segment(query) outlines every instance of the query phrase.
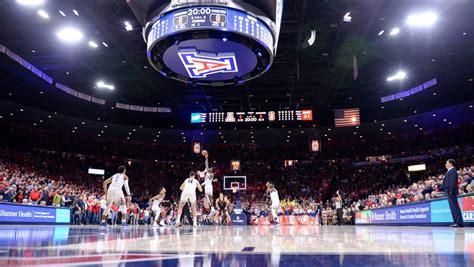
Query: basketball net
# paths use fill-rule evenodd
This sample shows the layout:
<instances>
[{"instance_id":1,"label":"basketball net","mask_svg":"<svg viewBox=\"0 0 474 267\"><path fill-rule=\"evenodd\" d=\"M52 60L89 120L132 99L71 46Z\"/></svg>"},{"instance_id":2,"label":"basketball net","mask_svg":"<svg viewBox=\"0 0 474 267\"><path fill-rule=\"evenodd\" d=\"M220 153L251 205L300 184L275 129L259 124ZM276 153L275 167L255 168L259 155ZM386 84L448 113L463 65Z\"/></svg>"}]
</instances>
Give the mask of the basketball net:
<instances>
[{"instance_id":1,"label":"basketball net","mask_svg":"<svg viewBox=\"0 0 474 267\"><path fill-rule=\"evenodd\" d=\"M234 194L236 194L238 190L238 187L234 186L232 186L231 189Z\"/></svg>"},{"instance_id":2,"label":"basketball net","mask_svg":"<svg viewBox=\"0 0 474 267\"><path fill-rule=\"evenodd\" d=\"M237 192L239 188L240 187L238 182L232 182L231 185L231 189L234 194L237 193Z\"/></svg>"}]
</instances>

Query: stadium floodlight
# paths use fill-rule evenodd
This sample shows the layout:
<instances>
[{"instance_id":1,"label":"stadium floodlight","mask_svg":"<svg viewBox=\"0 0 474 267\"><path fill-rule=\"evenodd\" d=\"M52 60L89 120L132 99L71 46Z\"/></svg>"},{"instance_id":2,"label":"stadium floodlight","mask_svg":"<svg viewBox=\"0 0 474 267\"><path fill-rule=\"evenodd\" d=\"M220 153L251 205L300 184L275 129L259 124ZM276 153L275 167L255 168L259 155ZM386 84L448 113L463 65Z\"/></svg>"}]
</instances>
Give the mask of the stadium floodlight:
<instances>
[{"instance_id":1,"label":"stadium floodlight","mask_svg":"<svg viewBox=\"0 0 474 267\"><path fill-rule=\"evenodd\" d=\"M436 13L432 12L423 12L425 13L421 13L413 14L409 15L405 21L407 25L414 27L427 27L431 26L438 20L438 16Z\"/></svg>"},{"instance_id":2,"label":"stadium floodlight","mask_svg":"<svg viewBox=\"0 0 474 267\"><path fill-rule=\"evenodd\" d=\"M393 36L398 35L400 32L400 28L396 27L395 27L390 31L390 35Z\"/></svg>"},{"instance_id":3,"label":"stadium floodlight","mask_svg":"<svg viewBox=\"0 0 474 267\"><path fill-rule=\"evenodd\" d=\"M109 84L107 84L103 81L98 81L96 85L98 88L103 89L113 90L116 88L113 85Z\"/></svg>"},{"instance_id":4,"label":"stadium floodlight","mask_svg":"<svg viewBox=\"0 0 474 267\"><path fill-rule=\"evenodd\" d=\"M65 42L70 43L74 43L79 41L82 40L83 36L83 33L79 30L75 28L73 28L67 27L69 28L64 28L59 31L58 30L57 36L59 39Z\"/></svg>"},{"instance_id":5,"label":"stadium floodlight","mask_svg":"<svg viewBox=\"0 0 474 267\"><path fill-rule=\"evenodd\" d=\"M36 6L44 4L45 0L16 0L16 2L22 5L29 6Z\"/></svg>"},{"instance_id":6,"label":"stadium floodlight","mask_svg":"<svg viewBox=\"0 0 474 267\"><path fill-rule=\"evenodd\" d=\"M132 31L133 29L133 27L131 23L127 21L124 22L124 23L126 31L129 32L127 31Z\"/></svg>"},{"instance_id":7,"label":"stadium floodlight","mask_svg":"<svg viewBox=\"0 0 474 267\"><path fill-rule=\"evenodd\" d=\"M393 75L388 77L387 80L388 81L401 80L405 79L407 75L406 72L402 71L398 71L397 73Z\"/></svg>"},{"instance_id":8,"label":"stadium floodlight","mask_svg":"<svg viewBox=\"0 0 474 267\"><path fill-rule=\"evenodd\" d=\"M40 10L37 12L40 17L44 19L49 19L50 16L49 15L46 11L42 10Z\"/></svg>"}]
</instances>

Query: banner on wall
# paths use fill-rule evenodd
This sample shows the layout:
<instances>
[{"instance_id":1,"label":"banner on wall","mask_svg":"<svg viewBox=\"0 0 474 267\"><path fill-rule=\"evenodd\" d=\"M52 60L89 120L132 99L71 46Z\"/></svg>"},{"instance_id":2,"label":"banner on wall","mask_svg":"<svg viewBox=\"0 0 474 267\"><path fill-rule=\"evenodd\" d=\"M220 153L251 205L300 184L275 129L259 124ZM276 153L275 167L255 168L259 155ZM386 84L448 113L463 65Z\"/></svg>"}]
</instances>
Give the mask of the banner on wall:
<instances>
[{"instance_id":1,"label":"banner on wall","mask_svg":"<svg viewBox=\"0 0 474 267\"><path fill-rule=\"evenodd\" d=\"M201 142L199 141L194 141L193 143L192 150L193 148L193 153L198 154L200 154L202 150Z\"/></svg>"},{"instance_id":2,"label":"banner on wall","mask_svg":"<svg viewBox=\"0 0 474 267\"><path fill-rule=\"evenodd\" d=\"M0 203L0 223L5 224L11 223L14 224L22 223L39 224L71 224L71 214L70 209L64 208L47 207L39 206L16 204L4 203Z\"/></svg>"},{"instance_id":3,"label":"banner on wall","mask_svg":"<svg viewBox=\"0 0 474 267\"><path fill-rule=\"evenodd\" d=\"M419 223L423 224L430 223L453 223L453 221L448 202L446 198L442 199L436 200L406 205L397 206L356 212L356 224L415 224ZM474 222L474 195L470 195L457 198L461 208L464 221L468 223Z\"/></svg>"}]
</instances>

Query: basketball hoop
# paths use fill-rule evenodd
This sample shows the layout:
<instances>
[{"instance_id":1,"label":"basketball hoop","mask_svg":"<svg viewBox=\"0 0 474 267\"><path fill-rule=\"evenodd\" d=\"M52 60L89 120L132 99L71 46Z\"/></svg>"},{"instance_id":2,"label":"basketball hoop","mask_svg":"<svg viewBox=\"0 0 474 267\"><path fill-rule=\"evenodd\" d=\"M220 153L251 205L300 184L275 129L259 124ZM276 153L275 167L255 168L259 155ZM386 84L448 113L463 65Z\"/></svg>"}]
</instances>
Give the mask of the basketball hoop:
<instances>
[{"instance_id":1,"label":"basketball hoop","mask_svg":"<svg viewBox=\"0 0 474 267\"><path fill-rule=\"evenodd\" d=\"M237 193L237 192L239 188L240 187L239 182L232 182L231 185L231 189L234 194Z\"/></svg>"}]
</instances>

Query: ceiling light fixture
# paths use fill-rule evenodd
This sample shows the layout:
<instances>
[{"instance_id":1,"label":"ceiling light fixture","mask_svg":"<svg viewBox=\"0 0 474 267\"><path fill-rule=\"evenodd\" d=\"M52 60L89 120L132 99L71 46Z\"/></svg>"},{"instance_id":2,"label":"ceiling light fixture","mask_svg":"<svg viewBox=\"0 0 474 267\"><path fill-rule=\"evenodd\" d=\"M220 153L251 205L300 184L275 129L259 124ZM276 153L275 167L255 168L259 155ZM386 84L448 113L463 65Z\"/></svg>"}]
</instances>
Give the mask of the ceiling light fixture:
<instances>
[{"instance_id":1,"label":"ceiling light fixture","mask_svg":"<svg viewBox=\"0 0 474 267\"><path fill-rule=\"evenodd\" d=\"M388 77L387 80L388 81L401 80L405 79L407 76L406 72L402 71L398 71L397 73L393 75Z\"/></svg>"},{"instance_id":2,"label":"ceiling light fixture","mask_svg":"<svg viewBox=\"0 0 474 267\"><path fill-rule=\"evenodd\" d=\"M77 10L73 9L73 13L77 16L79 16L79 12Z\"/></svg>"},{"instance_id":3,"label":"ceiling light fixture","mask_svg":"<svg viewBox=\"0 0 474 267\"><path fill-rule=\"evenodd\" d=\"M348 22L348 23L352 21L352 17L350 16L350 12L348 12L344 15L343 20L344 22Z\"/></svg>"},{"instance_id":4,"label":"ceiling light fixture","mask_svg":"<svg viewBox=\"0 0 474 267\"><path fill-rule=\"evenodd\" d=\"M57 36L59 39L65 42L70 43L74 43L79 41L82 40L83 36L83 33L79 30L75 28L69 27L68 28L64 28L59 31L58 30Z\"/></svg>"},{"instance_id":5,"label":"ceiling light fixture","mask_svg":"<svg viewBox=\"0 0 474 267\"><path fill-rule=\"evenodd\" d=\"M66 17L66 14L61 10L59 10L59 13L64 17Z\"/></svg>"},{"instance_id":6,"label":"ceiling light fixture","mask_svg":"<svg viewBox=\"0 0 474 267\"><path fill-rule=\"evenodd\" d=\"M128 32L133 30L133 28L132 24L129 23L131 22L126 21L124 22L126 31Z\"/></svg>"},{"instance_id":7,"label":"ceiling light fixture","mask_svg":"<svg viewBox=\"0 0 474 267\"><path fill-rule=\"evenodd\" d=\"M48 19L50 18L49 14L45 11L44 10L40 10L37 12L40 17L44 19Z\"/></svg>"},{"instance_id":8,"label":"ceiling light fixture","mask_svg":"<svg viewBox=\"0 0 474 267\"><path fill-rule=\"evenodd\" d=\"M432 12L424 12L426 13L413 14L409 15L405 21L407 25L415 27L427 27L431 26L438 20L438 16L436 13Z\"/></svg>"},{"instance_id":9,"label":"ceiling light fixture","mask_svg":"<svg viewBox=\"0 0 474 267\"><path fill-rule=\"evenodd\" d=\"M97 43L93 41L89 41L88 44L90 47L94 48L98 48L98 44Z\"/></svg>"},{"instance_id":10,"label":"ceiling light fixture","mask_svg":"<svg viewBox=\"0 0 474 267\"><path fill-rule=\"evenodd\" d=\"M396 27L395 27L390 31L390 35L393 36L398 35L400 32L400 28Z\"/></svg>"},{"instance_id":11,"label":"ceiling light fixture","mask_svg":"<svg viewBox=\"0 0 474 267\"><path fill-rule=\"evenodd\" d=\"M316 39L316 30L313 29L312 31L311 29L310 36L307 41L308 45L311 46L315 43Z\"/></svg>"},{"instance_id":12,"label":"ceiling light fixture","mask_svg":"<svg viewBox=\"0 0 474 267\"><path fill-rule=\"evenodd\" d=\"M46 1L44 0L16 0L16 2L22 5L29 6L36 6L41 5Z\"/></svg>"},{"instance_id":13,"label":"ceiling light fixture","mask_svg":"<svg viewBox=\"0 0 474 267\"><path fill-rule=\"evenodd\" d=\"M104 89L113 90L116 88L113 85L109 84L107 84L103 81L98 81L96 84L96 86L100 89Z\"/></svg>"},{"instance_id":14,"label":"ceiling light fixture","mask_svg":"<svg viewBox=\"0 0 474 267\"><path fill-rule=\"evenodd\" d=\"M102 45L106 46L104 47L109 47L107 43L103 42L102 41Z\"/></svg>"},{"instance_id":15,"label":"ceiling light fixture","mask_svg":"<svg viewBox=\"0 0 474 267\"><path fill-rule=\"evenodd\" d=\"M378 37L379 36L383 35L385 31L383 30L382 30L378 33Z\"/></svg>"}]
</instances>

